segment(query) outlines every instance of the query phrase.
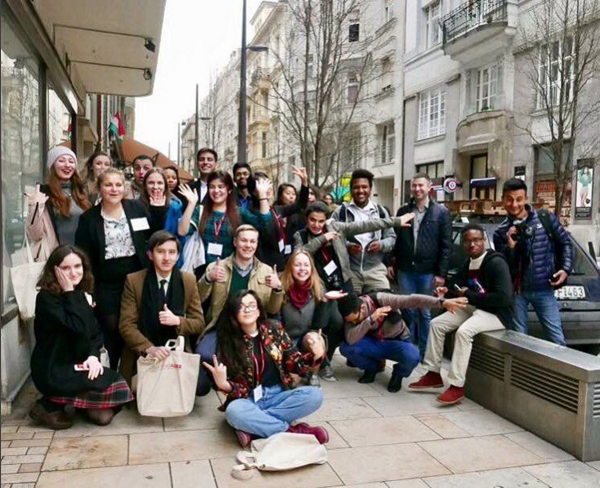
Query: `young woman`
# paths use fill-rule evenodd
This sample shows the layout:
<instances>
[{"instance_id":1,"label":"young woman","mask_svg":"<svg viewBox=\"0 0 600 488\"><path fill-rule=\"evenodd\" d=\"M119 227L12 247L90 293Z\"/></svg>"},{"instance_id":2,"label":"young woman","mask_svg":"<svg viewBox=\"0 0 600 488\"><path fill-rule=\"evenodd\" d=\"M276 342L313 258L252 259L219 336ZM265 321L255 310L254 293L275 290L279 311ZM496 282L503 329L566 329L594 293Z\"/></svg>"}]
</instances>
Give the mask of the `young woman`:
<instances>
[{"instance_id":1,"label":"young woman","mask_svg":"<svg viewBox=\"0 0 600 488\"><path fill-rule=\"evenodd\" d=\"M291 425L295 421L316 411L322 405L323 395L321 389L310 387L294 388L292 374L306 376L309 367L317 366L325 354L325 344L320 336L313 337L308 346L311 350L303 355L296 349L280 323L268 321L257 295L253 291L243 290L231 297L217 329L220 361L215 356L203 365L211 372L218 389L227 395L226 403L219 409L225 410L227 421L235 430L241 445L245 447L250 444L253 436L265 438L284 431L314 435L322 445L330 439L324 427L311 427L303 423Z\"/></svg>"},{"instance_id":2,"label":"young woman","mask_svg":"<svg viewBox=\"0 0 600 488\"><path fill-rule=\"evenodd\" d=\"M176 199L182 204L182 208L186 206L187 202L183 196L180 191L180 187L181 183L179 176L179 169L175 166L170 166L163 169L163 172L167 181L167 185L169 189L172 199Z\"/></svg>"},{"instance_id":3,"label":"young woman","mask_svg":"<svg viewBox=\"0 0 600 488\"><path fill-rule=\"evenodd\" d=\"M84 250L89 258L96 281L95 299L97 304L95 310L103 332L105 346L109 354L111 367L116 369L122 352L123 342L118 329L121 296L127 274L141 270L147 264L146 243L153 232L164 228L164 214L157 205L163 202L152 199L148 208L138 200L124 200L125 188L125 176L120 170L109 168L99 176L99 185L101 204L90 209L81 216L75 239L77 245Z\"/></svg>"},{"instance_id":4,"label":"young woman","mask_svg":"<svg viewBox=\"0 0 600 488\"><path fill-rule=\"evenodd\" d=\"M85 179L84 183L89 202L94 205L99 203L99 192L97 184L98 176L107 169L113 166L113 163L109 155L102 151L96 151L87 159L85 166Z\"/></svg>"},{"instance_id":5,"label":"young woman","mask_svg":"<svg viewBox=\"0 0 600 488\"><path fill-rule=\"evenodd\" d=\"M91 295L94 282L88 259L82 251L70 245L62 245L53 251L46 264L37 285L40 291L37 297L34 327L36 343L31 360L32 378L36 387L44 396L34 404L30 412L31 418L44 423L54 429L64 429L72 426L72 419L66 415L63 408L68 405L85 410L89 418L99 425L108 425L121 405L132 400L133 396L124 379L115 370L103 368L100 362L100 350L103 343L102 334L91 305Z\"/></svg>"},{"instance_id":6,"label":"young woman","mask_svg":"<svg viewBox=\"0 0 600 488\"><path fill-rule=\"evenodd\" d=\"M182 184L181 190L188 203L179 222L178 231L178 236L189 236L197 231L201 235L205 253L205 264L196 270L197 276L201 276L207 265L220 259L224 259L233 253L233 240L236 228L243 223L251 225L258 229L265 228L270 222L272 218L267 195L272 184L269 180L259 180L256 185L260 204L259 211L255 213L238 207L232 178L228 173L221 171L215 171L207 178L208 194L205 205L197 206L198 198L197 192Z\"/></svg>"},{"instance_id":7,"label":"young woman","mask_svg":"<svg viewBox=\"0 0 600 488\"><path fill-rule=\"evenodd\" d=\"M343 340L343 320L337 308L336 302L328 300L336 300L347 294L340 291L330 291L325 293L311 255L306 251L301 249L294 252L289 259L281 279L283 288L285 293L284 304L281 312L283 324L288 335L297 343L299 348L305 335L312 330L323 330L327 332L328 344L327 356L319 372L320 376L327 381L336 381L330 363L334 353ZM319 380L315 377L311 379L311 384L317 385Z\"/></svg>"},{"instance_id":8,"label":"young woman","mask_svg":"<svg viewBox=\"0 0 600 488\"><path fill-rule=\"evenodd\" d=\"M91 207L85 191L84 184L77 171L77 159L75 153L66 147L58 146L49 151L47 158L48 174L45 186L37 185L34 193L26 195L29 201L29 210L26 225L27 236L32 242L35 261L45 261L53 250L60 244L73 244L80 216Z\"/></svg>"},{"instance_id":9,"label":"young woman","mask_svg":"<svg viewBox=\"0 0 600 488\"><path fill-rule=\"evenodd\" d=\"M182 215L182 205L179 199L172 195L166 174L161 168L154 168L147 172L144 178L140 201L149 209L154 206L156 212L164 214L165 230L176 235L179 221Z\"/></svg>"},{"instance_id":10,"label":"young woman","mask_svg":"<svg viewBox=\"0 0 600 488\"><path fill-rule=\"evenodd\" d=\"M288 183L283 183L279 185L277 193L277 199L274 205L291 205L295 203L298 197L296 189L292 184Z\"/></svg>"}]
</instances>

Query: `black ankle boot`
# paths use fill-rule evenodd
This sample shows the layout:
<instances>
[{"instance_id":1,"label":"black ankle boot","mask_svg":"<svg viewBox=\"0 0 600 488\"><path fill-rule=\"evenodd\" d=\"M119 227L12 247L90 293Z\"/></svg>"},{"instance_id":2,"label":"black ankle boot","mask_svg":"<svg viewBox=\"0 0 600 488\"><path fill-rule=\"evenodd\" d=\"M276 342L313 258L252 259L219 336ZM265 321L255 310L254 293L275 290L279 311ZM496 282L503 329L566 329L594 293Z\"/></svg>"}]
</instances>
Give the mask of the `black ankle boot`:
<instances>
[{"instance_id":1,"label":"black ankle boot","mask_svg":"<svg viewBox=\"0 0 600 488\"><path fill-rule=\"evenodd\" d=\"M363 374L358 380L358 382L364 384L373 383L377 374L377 371L371 371L365 370Z\"/></svg>"}]
</instances>

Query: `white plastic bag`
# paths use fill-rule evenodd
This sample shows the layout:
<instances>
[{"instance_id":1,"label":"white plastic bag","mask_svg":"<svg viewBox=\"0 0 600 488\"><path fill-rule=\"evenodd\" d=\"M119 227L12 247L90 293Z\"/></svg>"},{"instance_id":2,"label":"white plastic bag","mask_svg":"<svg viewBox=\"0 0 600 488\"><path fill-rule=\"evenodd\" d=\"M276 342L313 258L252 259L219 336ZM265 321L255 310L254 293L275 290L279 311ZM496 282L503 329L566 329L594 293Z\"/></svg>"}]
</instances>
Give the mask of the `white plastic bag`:
<instances>
[{"instance_id":1,"label":"white plastic bag","mask_svg":"<svg viewBox=\"0 0 600 488\"><path fill-rule=\"evenodd\" d=\"M205 256L205 248L200 234L196 231L188 238L183 248L183 262L181 267L181 271L186 272L193 273L194 269L204 265L206 261Z\"/></svg>"},{"instance_id":2,"label":"white plastic bag","mask_svg":"<svg viewBox=\"0 0 600 488\"><path fill-rule=\"evenodd\" d=\"M26 263L11 268L11 277L14 294L22 320L29 320L35 316L35 308L37 293L36 286L46 262L35 262L33 258L30 245L26 234L23 246L26 256Z\"/></svg>"},{"instance_id":3,"label":"white plastic bag","mask_svg":"<svg viewBox=\"0 0 600 488\"><path fill-rule=\"evenodd\" d=\"M200 355L184 353L184 336L179 336L177 340L169 340L165 346L171 350L168 357L161 361L155 358L147 357L140 357L137 362L137 404L139 413L143 416L160 417L170 417L185 416L193 410L200 366Z\"/></svg>"}]
</instances>

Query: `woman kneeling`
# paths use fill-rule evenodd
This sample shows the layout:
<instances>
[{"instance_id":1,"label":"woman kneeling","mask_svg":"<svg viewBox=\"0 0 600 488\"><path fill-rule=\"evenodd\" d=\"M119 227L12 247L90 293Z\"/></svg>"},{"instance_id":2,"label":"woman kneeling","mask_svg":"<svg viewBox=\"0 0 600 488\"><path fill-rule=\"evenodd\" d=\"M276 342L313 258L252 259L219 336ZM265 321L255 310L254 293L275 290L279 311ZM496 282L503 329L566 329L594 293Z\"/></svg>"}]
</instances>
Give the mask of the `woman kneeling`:
<instances>
[{"instance_id":1,"label":"woman kneeling","mask_svg":"<svg viewBox=\"0 0 600 488\"><path fill-rule=\"evenodd\" d=\"M212 373L216 386L228 396L221 410L225 410L228 423L234 428L241 445L246 448L254 437L265 438L284 431L314 435L322 445L330 440L327 431L321 427L312 427L304 423L290 424L314 412L321 406L323 399L322 391L314 387L294 387L294 375L307 376L309 368L316 369L325 356L325 345L322 337L316 334L309 340L309 352L301 353L294 346L280 323L266 320L266 315L255 292L244 290L231 297L217 327L217 334L221 363L214 356L212 364L204 362L204 366Z\"/></svg>"},{"instance_id":2,"label":"woman kneeling","mask_svg":"<svg viewBox=\"0 0 600 488\"><path fill-rule=\"evenodd\" d=\"M72 418L65 413L64 406L69 405L75 408L85 409L90 419L98 425L106 425L111 422L117 408L134 398L126 383L116 371L103 368L99 359L103 341L102 334L91 304L91 293L93 289L93 280L88 259L83 252L74 246L64 245L55 249L48 259L38 283L39 293L37 297L34 327L36 342L31 361L32 378L36 387L44 396L31 407L30 415L33 419L42 422L55 429L66 429L72 425Z\"/></svg>"}]
</instances>

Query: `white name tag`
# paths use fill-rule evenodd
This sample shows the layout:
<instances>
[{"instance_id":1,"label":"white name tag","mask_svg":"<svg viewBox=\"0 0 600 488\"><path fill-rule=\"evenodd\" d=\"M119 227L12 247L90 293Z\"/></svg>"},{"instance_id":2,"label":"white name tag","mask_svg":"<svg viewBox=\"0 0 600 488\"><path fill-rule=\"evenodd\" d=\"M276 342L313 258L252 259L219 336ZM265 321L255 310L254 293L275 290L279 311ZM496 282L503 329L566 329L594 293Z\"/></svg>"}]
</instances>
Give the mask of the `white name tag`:
<instances>
[{"instance_id":1,"label":"white name tag","mask_svg":"<svg viewBox=\"0 0 600 488\"><path fill-rule=\"evenodd\" d=\"M282 252L284 252L285 246L286 248L285 243L283 239L280 239L278 242L279 250L280 254Z\"/></svg>"},{"instance_id":2,"label":"white name tag","mask_svg":"<svg viewBox=\"0 0 600 488\"><path fill-rule=\"evenodd\" d=\"M146 230L150 229L150 227L148 221L146 217L141 217L143 218L135 218L131 219L131 225L134 232Z\"/></svg>"},{"instance_id":3,"label":"white name tag","mask_svg":"<svg viewBox=\"0 0 600 488\"><path fill-rule=\"evenodd\" d=\"M289 243L288 245L285 245L284 254L286 254L287 255L292 253L292 247Z\"/></svg>"},{"instance_id":4,"label":"white name tag","mask_svg":"<svg viewBox=\"0 0 600 488\"><path fill-rule=\"evenodd\" d=\"M253 391L253 398L255 403L257 403L263 396L263 390L262 385L258 385Z\"/></svg>"},{"instance_id":5,"label":"white name tag","mask_svg":"<svg viewBox=\"0 0 600 488\"><path fill-rule=\"evenodd\" d=\"M223 245L221 244L213 243L209 243L207 252L208 254L216 256L221 257L223 250Z\"/></svg>"},{"instance_id":6,"label":"white name tag","mask_svg":"<svg viewBox=\"0 0 600 488\"><path fill-rule=\"evenodd\" d=\"M327 275L327 276L331 276L338 268L335 262L333 260L323 268Z\"/></svg>"}]
</instances>

